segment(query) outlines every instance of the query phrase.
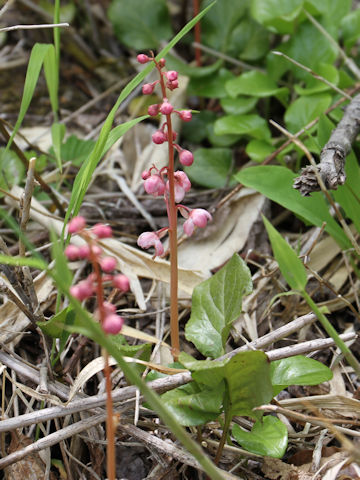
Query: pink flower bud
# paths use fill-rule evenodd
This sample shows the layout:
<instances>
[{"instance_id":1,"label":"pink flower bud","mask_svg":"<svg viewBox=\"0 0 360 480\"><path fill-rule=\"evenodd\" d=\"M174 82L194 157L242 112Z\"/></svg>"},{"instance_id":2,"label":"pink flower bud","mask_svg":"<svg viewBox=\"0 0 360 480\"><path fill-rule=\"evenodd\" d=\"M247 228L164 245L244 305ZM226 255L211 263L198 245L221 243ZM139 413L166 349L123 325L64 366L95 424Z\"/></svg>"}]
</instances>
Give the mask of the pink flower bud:
<instances>
[{"instance_id":1,"label":"pink flower bud","mask_svg":"<svg viewBox=\"0 0 360 480\"><path fill-rule=\"evenodd\" d=\"M185 121L183 122L187 122L191 121L192 117L192 112L189 110L181 110L183 111L179 111L178 114L181 120Z\"/></svg>"},{"instance_id":2,"label":"pink flower bud","mask_svg":"<svg viewBox=\"0 0 360 480\"><path fill-rule=\"evenodd\" d=\"M158 63L161 69L162 68L165 66L166 62L167 61L163 58L161 58Z\"/></svg>"},{"instance_id":3,"label":"pink flower bud","mask_svg":"<svg viewBox=\"0 0 360 480\"><path fill-rule=\"evenodd\" d=\"M103 304L104 309L106 313L106 314L115 313L116 311L116 306L113 304L107 301L104 301Z\"/></svg>"},{"instance_id":4,"label":"pink flower bud","mask_svg":"<svg viewBox=\"0 0 360 480\"><path fill-rule=\"evenodd\" d=\"M148 179L151 175L150 171L146 170L142 172L141 176L143 180L144 180Z\"/></svg>"},{"instance_id":5,"label":"pink flower bud","mask_svg":"<svg viewBox=\"0 0 360 480\"><path fill-rule=\"evenodd\" d=\"M179 85L178 80L175 80L171 82L169 80L166 84L166 87L172 91L173 90L177 88L178 88Z\"/></svg>"},{"instance_id":6,"label":"pink flower bud","mask_svg":"<svg viewBox=\"0 0 360 480\"><path fill-rule=\"evenodd\" d=\"M199 208L200 209L195 209L191 211L188 218L184 223L183 227L184 231L187 236L191 236L194 230L195 226L202 228L204 228L209 220L212 220L212 216L207 210Z\"/></svg>"},{"instance_id":7,"label":"pink flower bud","mask_svg":"<svg viewBox=\"0 0 360 480\"><path fill-rule=\"evenodd\" d=\"M148 113L150 116L154 116L158 115L159 111L159 105L157 104L153 104L148 107Z\"/></svg>"},{"instance_id":8,"label":"pink flower bud","mask_svg":"<svg viewBox=\"0 0 360 480\"><path fill-rule=\"evenodd\" d=\"M80 257L79 252L79 247L69 244L66 248L64 254L65 252L65 256L71 261L77 260Z\"/></svg>"},{"instance_id":9,"label":"pink flower bud","mask_svg":"<svg viewBox=\"0 0 360 480\"><path fill-rule=\"evenodd\" d=\"M168 71L167 73L166 71L166 75L165 73L167 79L171 82L173 82L173 81L178 79L178 72L174 71Z\"/></svg>"},{"instance_id":10,"label":"pink flower bud","mask_svg":"<svg viewBox=\"0 0 360 480\"><path fill-rule=\"evenodd\" d=\"M96 257L100 256L102 253L102 249L97 245L93 245L91 248L91 250L92 254Z\"/></svg>"},{"instance_id":11,"label":"pink flower bud","mask_svg":"<svg viewBox=\"0 0 360 480\"><path fill-rule=\"evenodd\" d=\"M143 54L139 54L137 57L137 61L141 64L145 64L150 61L150 59L147 55Z\"/></svg>"},{"instance_id":12,"label":"pink flower bud","mask_svg":"<svg viewBox=\"0 0 360 480\"><path fill-rule=\"evenodd\" d=\"M144 181L144 185L145 191L149 194L154 196L155 197L159 196L164 194L165 189L165 185L164 180L159 176L161 175L154 174Z\"/></svg>"},{"instance_id":13,"label":"pink flower bud","mask_svg":"<svg viewBox=\"0 0 360 480\"><path fill-rule=\"evenodd\" d=\"M139 237L137 243L141 248L147 249L151 247L152 246L154 246L156 255L159 256L163 255L164 251L164 248L156 232L143 232Z\"/></svg>"},{"instance_id":14,"label":"pink flower bud","mask_svg":"<svg viewBox=\"0 0 360 480\"><path fill-rule=\"evenodd\" d=\"M121 330L124 322L124 319L118 315L114 314L111 314L106 316L102 325L102 327L105 333L114 335L118 334Z\"/></svg>"},{"instance_id":15,"label":"pink flower bud","mask_svg":"<svg viewBox=\"0 0 360 480\"><path fill-rule=\"evenodd\" d=\"M194 160L193 154L188 150L182 150L179 156L180 163L185 166L191 166Z\"/></svg>"},{"instance_id":16,"label":"pink flower bud","mask_svg":"<svg viewBox=\"0 0 360 480\"><path fill-rule=\"evenodd\" d=\"M117 263L116 259L114 257L108 256L100 259L100 266L103 271L103 272L108 273L112 272L116 267Z\"/></svg>"},{"instance_id":17,"label":"pink flower bud","mask_svg":"<svg viewBox=\"0 0 360 480\"><path fill-rule=\"evenodd\" d=\"M148 95L153 93L154 89L154 84L144 84L142 88L142 92L144 95Z\"/></svg>"},{"instance_id":18,"label":"pink flower bud","mask_svg":"<svg viewBox=\"0 0 360 480\"><path fill-rule=\"evenodd\" d=\"M122 291L125 292L129 291L130 287L130 283L128 278L126 275L120 274L118 274L113 277L112 282L114 287L117 288Z\"/></svg>"},{"instance_id":19,"label":"pink flower bud","mask_svg":"<svg viewBox=\"0 0 360 480\"><path fill-rule=\"evenodd\" d=\"M78 254L80 259L88 259L90 255L90 246L86 244L79 247L79 254Z\"/></svg>"},{"instance_id":20,"label":"pink flower bud","mask_svg":"<svg viewBox=\"0 0 360 480\"><path fill-rule=\"evenodd\" d=\"M94 287L91 282L90 282L86 280L80 282L76 285L70 287L70 294L74 297L78 299L80 301L84 300L92 295L94 291Z\"/></svg>"},{"instance_id":21,"label":"pink flower bud","mask_svg":"<svg viewBox=\"0 0 360 480\"><path fill-rule=\"evenodd\" d=\"M76 216L78 217L75 217L69 222L68 227L68 233L73 234L77 233L84 229L86 225L86 223L85 218L81 216Z\"/></svg>"},{"instance_id":22,"label":"pink flower bud","mask_svg":"<svg viewBox=\"0 0 360 480\"><path fill-rule=\"evenodd\" d=\"M167 115L171 114L174 108L173 107L169 102L165 100L161 105L159 111L160 109L160 113L164 114L162 115Z\"/></svg>"},{"instance_id":23,"label":"pink flower bud","mask_svg":"<svg viewBox=\"0 0 360 480\"><path fill-rule=\"evenodd\" d=\"M155 144L163 144L166 140L166 135L161 130L157 130L152 136L152 139Z\"/></svg>"},{"instance_id":24,"label":"pink flower bud","mask_svg":"<svg viewBox=\"0 0 360 480\"><path fill-rule=\"evenodd\" d=\"M188 177L185 172L181 171L176 171L175 173L174 171L174 176L176 183L178 183L183 187L186 192L190 190L191 188L191 183Z\"/></svg>"},{"instance_id":25,"label":"pink flower bud","mask_svg":"<svg viewBox=\"0 0 360 480\"><path fill-rule=\"evenodd\" d=\"M95 225L94 225L91 230L93 234L99 238L111 238L112 236L112 231L111 226L99 223Z\"/></svg>"}]
</instances>

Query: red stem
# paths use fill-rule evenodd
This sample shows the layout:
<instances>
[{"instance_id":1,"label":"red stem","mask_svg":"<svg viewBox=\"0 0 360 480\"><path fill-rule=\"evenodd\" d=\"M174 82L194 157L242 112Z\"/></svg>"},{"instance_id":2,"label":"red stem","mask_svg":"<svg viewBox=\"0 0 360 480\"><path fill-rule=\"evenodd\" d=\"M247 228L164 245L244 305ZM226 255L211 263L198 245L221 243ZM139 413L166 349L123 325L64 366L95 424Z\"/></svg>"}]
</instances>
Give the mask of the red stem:
<instances>
[{"instance_id":1,"label":"red stem","mask_svg":"<svg viewBox=\"0 0 360 480\"><path fill-rule=\"evenodd\" d=\"M168 155L169 161L167 170L167 174L169 182L169 198L165 197L169 223L169 238L170 260L170 331L172 351L175 361L177 361L180 350L179 334L178 315L178 263L177 240L177 211L175 199L174 159L174 155L173 132L172 127L171 114L167 115L166 114L168 143ZM166 99L166 89L161 68L154 59L156 67L159 71L161 88L163 99Z\"/></svg>"},{"instance_id":2,"label":"red stem","mask_svg":"<svg viewBox=\"0 0 360 480\"><path fill-rule=\"evenodd\" d=\"M106 384L106 391L107 395L106 404L107 416L106 427L107 449L107 474L108 480L116 480L115 459L115 430L113 416L113 403L111 393L112 393L111 374L109 363L109 354L105 351L103 352L104 360L104 373ZM96 294L100 320L100 324L102 325L105 319L104 296L101 271L95 255L92 250L93 242L90 236L86 238L90 246L90 258L96 278Z\"/></svg>"}]
</instances>

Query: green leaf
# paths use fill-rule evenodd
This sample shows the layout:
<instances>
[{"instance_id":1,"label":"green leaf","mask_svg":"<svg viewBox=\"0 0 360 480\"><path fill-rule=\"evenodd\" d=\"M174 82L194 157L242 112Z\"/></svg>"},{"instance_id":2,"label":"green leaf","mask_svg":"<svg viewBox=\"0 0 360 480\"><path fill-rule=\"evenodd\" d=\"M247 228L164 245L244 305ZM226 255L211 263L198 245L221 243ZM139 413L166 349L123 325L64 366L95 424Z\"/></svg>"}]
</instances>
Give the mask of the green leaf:
<instances>
[{"instance_id":1,"label":"green leaf","mask_svg":"<svg viewBox=\"0 0 360 480\"><path fill-rule=\"evenodd\" d=\"M205 17L201 24L202 36L201 40L204 44L213 48L225 52L229 46L231 48L231 33L238 24L240 19L243 17L246 11L249 0L222 0L217 2L210 12ZM206 0L202 2L203 8L210 4L211 0Z\"/></svg>"},{"instance_id":2,"label":"green leaf","mask_svg":"<svg viewBox=\"0 0 360 480\"><path fill-rule=\"evenodd\" d=\"M51 131L53 146L53 150L55 154L56 161L58 169L62 172L62 164L61 147L62 141L64 137L66 128L64 124L58 123L53 123L51 127Z\"/></svg>"},{"instance_id":3,"label":"green leaf","mask_svg":"<svg viewBox=\"0 0 360 480\"><path fill-rule=\"evenodd\" d=\"M63 310L53 316L50 320L42 322L36 322L44 334L56 339L60 339L59 352L60 354L63 350L67 340L70 335L69 327L74 326L76 317L74 309L70 306Z\"/></svg>"},{"instance_id":4,"label":"green leaf","mask_svg":"<svg viewBox=\"0 0 360 480\"><path fill-rule=\"evenodd\" d=\"M290 385L317 385L331 379L333 375L331 370L323 364L313 359L299 355L271 362L271 380L274 391L274 396Z\"/></svg>"},{"instance_id":5,"label":"green leaf","mask_svg":"<svg viewBox=\"0 0 360 480\"><path fill-rule=\"evenodd\" d=\"M180 356L181 363L192 372L192 376L195 381L209 386L213 388L219 388L220 383L225 379L227 400L224 405L230 418L235 415L244 415L259 419L263 413L259 411L253 411L253 408L270 402L272 398L273 393L270 376L270 363L265 353L258 351L248 351L238 353L230 359L225 359L221 361L210 361L212 360L198 361L183 352Z\"/></svg>"},{"instance_id":6,"label":"green leaf","mask_svg":"<svg viewBox=\"0 0 360 480\"><path fill-rule=\"evenodd\" d=\"M253 61L258 60L264 56L268 52L269 46L269 40L270 38L268 30L251 18L247 17L242 20L236 27L231 34L231 39L229 43L229 54L239 58L245 61Z\"/></svg>"},{"instance_id":7,"label":"green leaf","mask_svg":"<svg viewBox=\"0 0 360 480\"><path fill-rule=\"evenodd\" d=\"M236 424L233 427L232 434L236 441L246 450L259 455L277 458L281 458L285 453L288 442L288 434L286 426L277 418L272 416L266 416L261 421L257 421L250 432L244 431L241 427Z\"/></svg>"},{"instance_id":8,"label":"green leaf","mask_svg":"<svg viewBox=\"0 0 360 480\"><path fill-rule=\"evenodd\" d=\"M115 142L119 140L127 131L140 122L150 117L148 115L144 115L118 125L110 131L110 132L103 150L102 156L113 146Z\"/></svg>"},{"instance_id":9,"label":"green leaf","mask_svg":"<svg viewBox=\"0 0 360 480\"><path fill-rule=\"evenodd\" d=\"M302 10L303 0L253 0L251 4L251 13L255 20L269 28L272 31L279 33L293 33L295 23L294 21L301 11Z\"/></svg>"},{"instance_id":10,"label":"green leaf","mask_svg":"<svg viewBox=\"0 0 360 480\"><path fill-rule=\"evenodd\" d=\"M318 95L304 96L299 98L292 103L285 113L285 121L288 129L291 133L295 133L316 118L323 114L330 105L332 98L330 94L316 94Z\"/></svg>"},{"instance_id":11,"label":"green leaf","mask_svg":"<svg viewBox=\"0 0 360 480\"><path fill-rule=\"evenodd\" d=\"M79 138L75 135L70 135L66 140L61 146L61 155L63 162L72 162L76 166L81 165L91 153L95 145L95 141L90 139L88 140L84 140Z\"/></svg>"},{"instance_id":12,"label":"green leaf","mask_svg":"<svg viewBox=\"0 0 360 480\"><path fill-rule=\"evenodd\" d=\"M233 321L240 315L242 306L242 300L243 296L249 294L252 290L251 276L248 268L245 263L238 255L234 254L227 264L217 272L214 276L198 285L194 290L192 298L192 309L191 316L185 328L186 339L194 343L198 350L205 356L216 358L224 353L224 346Z\"/></svg>"},{"instance_id":13,"label":"green leaf","mask_svg":"<svg viewBox=\"0 0 360 480\"><path fill-rule=\"evenodd\" d=\"M207 149L203 148L195 151L194 154L194 161L193 165L184 169L191 180L199 185L210 188L223 188L230 177L233 166L232 163L232 153L230 149L224 148L211 148Z\"/></svg>"},{"instance_id":14,"label":"green leaf","mask_svg":"<svg viewBox=\"0 0 360 480\"><path fill-rule=\"evenodd\" d=\"M227 81L234 78L234 75L228 69L222 68L211 75L205 77L197 78L193 77L190 81L188 88L189 95L196 95L204 97L213 98L222 98L228 96L228 94L225 88L225 85Z\"/></svg>"},{"instance_id":15,"label":"green leaf","mask_svg":"<svg viewBox=\"0 0 360 480\"><path fill-rule=\"evenodd\" d=\"M27 266L40 269L41 270L45 270L49 267L48 266L45 261L40 259L40 258L29 257L9 256L1 254L0 255L0 262L1 264L17 266Z\"/></svg>"},{"instance_id":16,"label":"green leaf","mask_svg":"<svg viewBox=\"0 0 360 480\"><path fill-rule=\"evenodd\" d=\"M323 148L328 141L331 135L334 125L332 121L325 115L321 114L319 118L317 133L317 140L320 147Z\"/></svg>"},{"instance_id":17,"label":"green leaf","mask_svg":"<svg viewBox=\"0 0 360 480\"><path fill-rule=\"evenodd\" d=\"M217 385L215 389L193 382L191 383L170 391L162 395L161 399L177 419L180 424L184 426L191 426L202 425L217 418L221 412L221 406L223 401L224 387L224 382Z\"/></svg>"},{"instance_id":18,"label":"green leaf","mask_svg":"<svg viewBox=\"0 0 360 480\"><path fill-rule=\"evenodd\" d=\"M271 144L262 140L251 140L247 145L246 150L245 150L247 154L251 159L252 160L257 162L261 162L274 151L274 149Z\"/></svg>"},{"instance_id":19,"label":"green leaf","mask_svg":"<svg viewBox=\"0 0 360 480\"><path fill-rule=\"evenodd\" d=\"M359 38L360 24L360 9L355 9L350 13L343 18L341 22L341 27L342 37L344 41L346 48L350 48L355 45Z\"/></svg>"},{"instance_id":20,"label":"green leaf","mask_svg":"<svg viewBox=\"0 0 360 480\"><path fill-rule=\"evenodd\" d=\"M23 164L15 153L4 148L0 148L0 188L7 191L11 189L12 186L20 183L23 179L25 175L25 168ZM4 194L0 192L0 199Z\"/></svg>"},{"instance_id":21,"label":"green leaf","mask_svg":"<svg viewBox=\"0 0 360 480\"><path fill-rule=\"evenodd\" d=\"M294 89L298 95L313 95L313 94L329 90L332 88L322 81L318 80L310 74L308 74L306 89L297 84L294 85ZM316 73L324 78L334 85L337 86L339 82L339 70L332 65L322 63L317 66Z\"/></svg>"},{"instance_id":22,"label":"green leaf","mask_svg":"<svg viewBox=\"0 0 360 480\"><path fill-rule=\"evenodd\" d=\"M201 67L193 66L189 65L173 55L169 54L166 60L166 66L167 70L176 70L180 74L185 75L190 77L199 78L206 77L215 73L221 67L224 62L222 59L217 60L215 63Z\"/></svg>"},{"instance_id":23,"label":"green leaf","mask_svg":"<svg viewBox=\"0 0 360 480\"><path fill-rule=\"evenodd\" d=\"M263 219L271 244L275 258L279 265L280 270L287 282L293 290L304 291L307 281L307 277L305 267L292 248L264 216Z\"/></svg>"},{"instance_id":24,"label":"green leaf","mask_svg":"<svg viewBox=\"0 0 360 480\"><path fill-rule=\"evenodd\" d=\"M91 154L78 173L73 186L72 193L66 215L64 225L65 226L71 215L75 216L79 211L81 204L94 171L106 148L108 139L116 112L122 103L130 94L145 78L154 68L153 62L152 62L130 81L122 91L113 107L105 120L97 141ZM158 54L156 57L157 60L164 57L174 47L178 41L190 31L193 27L212 7L215 3L211 3L208 7L204 9L185 26L181 30ZM134 119L135 122L139 120Z\"/></svg>"},{"instance_id":25,"label":"green leaf","mask_svg":"<svg viewBox=\"0 0 360 480\"><path fill-rule=\"evenodd\" d=\"M59 77L55 49L53 45L49 45L49 47L43 61L44 63L44 70L47 87L49 92L50 100L55 119L56 117L58 110L58 93Z\"/></svg>"},{"instance_id":26,"label":"green leaf","mask_svg":"<svg viewBox=\"0 0 360 480\"><path fill-rule=\"evenodd\" d=\"M247 135L261 140L266 139L270 139L271 135L266 121L258 115L254 114L247 114L241 115L229 115L219 118L215 123L214 130L217 135L224 135L228 134L239 135Z\"/></svg>"},{"instance_id":27,"label":"green leaf","mask_svg":"<svg viewBox=\"0 0 360 480\"><path fill-rule=\"evenodd\" d=\"M329 213L328 207L321 193L317 192L308 197L303 197L292 187L294 179L297 175L287 168L279 166L257 166L245 169L236 174L235 177L238 181L248 187L253 188L260 192L270 199L285 207L314 225L321 227L324 221L326 223L325 230L333 237L342 248L350 248L350 243L340 226L336 222Z\"/></svg>"},{"instance_id":28,"label":"green leaf","mask_svg":"<svg viewBox=\"0 0 360 480\"><path fill-rule=\"evenodd\" d=\"M287 90L289 89L279 88L273 80L265 74L254 70L253 71L247 72L231 80L226 83L226 88L229 94L233 97L240 95L247 95L255 97L263 97L274 96L283 91Z\"/></svg>"},{"instance_id":29,"label":"green leaf","mask_svg":"<svg viewBox=\"0 0 360 480\"><path fill-rule=\"evenodd\" d=\"M227 114L243 114L247 113L253 109L257 103L258 99L254 97L241 97L235 98L229 97L225 97L220 100L221 105L224 110Z\"/></svg>"},{"instance_id":30,"label":"green leaf","mask_svg":"<svg viewBox=\"0 0 360 480\"><path fill-rule=\"evenodd\" d=\"M69 289L72 283L73 276L68 266L68 260L64 253L64 246L62 240L58 239L54 231L50 229L50 236L52 244L51 245L51 251L53 260L55 260L55 264L52 270L58 274L62 276L63 281L67 288Z\"/></svg>"},{"instance_id":31,"label":"green leaf","mask_svg":"<svg viewBox=\"0 0 360 480\"><path fill-rule=\"evenodd\" d=\"M172 34L172 30L167 5L165 0L131 0L131 3L127 0L112 0L108 12L108 17L114 28L115 33L120 42L128 47L137 50L148 49L157 49L161 41L168 40Z\"/></svg>"},{"instance_id":32,"label":"green leaf","mask_svg":"<svg viewBox=\"0 0 360 480\"><path fill-rule=\"evenodd\" d=\"M182 135L188 142L193 143L200 143L207 138L207 132L208 126L213 124L217 117L217 116L214 112L207 110L203 110L199 113L193 116L191 122L184 122L181 131Z\"/></svg>"},{"instance_id":33,"label":"green leaf","mask_svg":"<svg viewBox=\"0 0 360 480\"><path fill-rule=\"evenodd\" d=\"M10 138L6 147L7 151L10 148L11 144L21 125L30 104L39 76L45 57L48 53L48 51L55 48L52 44L44 44L36 43L32 49L28 64L24 86L23 94L19 114Z\"/></svg>"}]
</instances>

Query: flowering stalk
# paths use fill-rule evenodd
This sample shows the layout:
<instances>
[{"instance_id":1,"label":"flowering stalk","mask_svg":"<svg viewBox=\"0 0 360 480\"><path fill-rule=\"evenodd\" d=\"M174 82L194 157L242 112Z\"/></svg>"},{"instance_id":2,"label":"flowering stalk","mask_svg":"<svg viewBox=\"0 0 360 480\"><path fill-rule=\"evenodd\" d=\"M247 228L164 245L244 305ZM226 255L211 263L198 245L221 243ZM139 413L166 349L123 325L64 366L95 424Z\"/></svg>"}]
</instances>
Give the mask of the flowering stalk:
<instances>
[{"instance_id":1,"label":"flowering stalk","mask_svg":"<svg viewBox=\"0 0 360 480\"><path fill-rule=\"evenodd\" d=\"M144 94L151 94L156 86L160 85L163 103L149 106L148 111L150 116L164 115L166 120L161 128L152 135L152 139L155 144L162 144L168 141L168 165L159 171L154 165L148 170L143 172L144 187L146 192L156 197L163 194L169 222L169 227L155 232L143 232L138 239L138 245L146 249L151 246L155 247L155 256L160 256L164 254L164 250L161 239L168 231L169 235L170 265L170 325L172 352L176 361L180 352L178 317L178 264L177 241L177 215L178 211L187 219L184 225L184 231L189 237L193 233L195 226L205 227L211 216L206 210L200 209L192 210L180 204L186 193L192 186L184 171L175 171L175 161L174 154L177 150L180 163L185 166L190 166L194 160L193 154L188 150L183 149L175 141L178 135L173 129L171 116L176 113L182 121L189 122L192 117L191 110L176 111L167 98L167 89L172 90L178 87L178 73L174 71L164 71L165 59L156 60L152 52L150 57L144 54L139 54L137 58L141 65L153 60L160 79L152 83L143 85L142 90Z\"/></svg>"},{"instance_id":2,"label":"flowering stalk","mask_svg":"<svg viewBox=\"0 0 360 480\"><path fill-rule=\"evenodd\" d=\"M80 301L84 300L95 294L97 299L97 310L96 315L105 333L110 334L116 334L120 332L124 321L122 317L116 315L116 306L104 300L104 282L110 282L112 286L124 292L129 291L129 279L124 275L118 274L114 275L110 273L116 268L116 260L114 257L104 256L102 250L97 243L97 239L108 238L112 236L111 226L100 224L95 225L91 230L85 230L86 224L85 219L79 216L74 218L69 222L68 231L71 234L78 234L87 242L86 245L80 247L70 244L65 248L65 254L69 260L87 259L92 263L93 272L84 280L70 288L70 293ZM109 364L109 354L104 350L104 372L106 384L107 402L106 400L107 416L106 428L107 446L107 476L109 480L115 480L116 471L115 456L115 428L113 416L113 405L111 393L112 389L111 378L111 372Z\"/></svg>"}]
</instances>

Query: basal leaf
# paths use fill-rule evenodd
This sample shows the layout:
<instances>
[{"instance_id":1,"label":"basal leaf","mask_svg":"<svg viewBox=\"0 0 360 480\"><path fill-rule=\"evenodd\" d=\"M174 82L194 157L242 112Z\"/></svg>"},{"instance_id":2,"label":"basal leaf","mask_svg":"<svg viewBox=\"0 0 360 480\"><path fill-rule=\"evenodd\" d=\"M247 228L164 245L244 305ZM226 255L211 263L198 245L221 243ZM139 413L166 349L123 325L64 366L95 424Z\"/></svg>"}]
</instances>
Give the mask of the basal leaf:
<instances>
[{"instance_id":1,"label":"basal leaf","mask_svg":"<svg viewBox=\"0 0 360 480\"><path fill-rule=\"evenodd\" d=\"M283 88L279 88L275 82L267 75L254 70L253 71L247 72L231 80L226 83L226 88L229 94L233 97L240 95L247 95L255 97L263 97L274 96L284 89Z\"/></svg>"},{"instance_id":2,"label":"basal leaf","mask_svg":"<svg viewBox=\"0 0 360 480\"><path fill-rule=\"evenodd\" d=\"M318 95L303 96L294 101L287 110L285 114L285 120L287 127L290 132L295 133L317 117L324 113L329 106L332 98L330 94L316 94Z\"/></svg>"},{"instance_id":3,"label":"basal leaf","mask_svg":"<svg viewBox=\"0 0 360 480\"><path fill-rule=\"evenodd\" d=\"M232 434L236 441L246 450L259 455L277 458L282 458L286 450L288 442L288 434L286 426L277 418L272 416L266 416L261 421L257 421L250 432L243 430L239 425L235 424L232 430Z\"/></svg>"},{"instance_id":4,"label":"basal leaf","mask_svg":"<svg viewBox=\"0 0 360 480\"><path fill-rule=\"evenodd\" d=\"M325 365L313 359L299 355L271 362L271 380L274 391L274 396L290 385L317 385L331 379L333 375L331 370Z\"/></svg>"},{"instance_id":5,"label":"basal leaf","mask_svg":"<svg viewBox=\"0 0 360 480\"><path fill-rule=\"evenodd\" d=\"M258 115L254 114L241 114L239 115L225 115L217 120L214 125L214 130L217 135L225 135L229 134L238 135L244 135L253 137L262 140L270 139L271 135L266 121Z\"/></svg>"},{"instance_id":6,"label":"basal leaf","mask_svg":"<svg viewBox=\"0 0 360 480\"><path fill-rule=\"evenodd\" d=\"M244 262L236 253L223 268L217 272L214 276L198 285L194 290L192 298L192 311L190 319L186 325L185 332L187 340L193 342L199 351L205 356L209 356L214 358L223 354L225 345L229 331L234 320L240 315L242 306L242 300L243 296L249 294L252 290L252 285L250 271Z\"/></svg>"},{"instance_id":7,"label":"basal leaf","mask_svg":"<svg viewBox=\"0 0 360 480\"><path fill-rule=\"evenodd\" d=\"M301 11L303 3L303 0L253 0L251 4L251 15L259 22L266 26L272 31L280 33L292 33L294 29L294 21Z\"/></svg>"},{"instance_id":8,"label":"basal leaf","mask_svg":"<svg viewBox=\"0 0 360 480\"><path fill-rule=\"evenodd\" d=\"M263 194L270 199L285 207L314 225L321 227L324 221L326 224L325 230L332 236L342 248L350 248L350 243L340 226L336 222L331 216L322 194L318 192L309 197L303 197L292 187L294 179L297 175L287 168L279 166L257 166L245 169L236 174L235 178L246 186L255 189Z\"/></svg>"},{"instance_id":9,"label":"basal leaf","mask_svg":"<svg viewBox=\"0 0 360 480\"><path fill-rule=\"evenodd\" d=\"M226 148L213 148L209 149L201 148L194 151L194 162L192 166L185 168L185 171L191 180L199 185L210 188L223 188L231 176L232 164L232 153L230 149Z\"/></svg>"},{"instance_id":10,"label":"basal leaf","mask_svg":"<svg viewBox=\"0 0 360 480\"><path fill-rule=\"evenodd\" d=\"M275 258L277 261L282 274L287 282L293 290L304 291L307 281L307 277L305 267L293 249L265 217L263 219L271 244Z\"/></svg>"},{"instance_id":11,"label":"basal leaf","mask_svg":"<svg viewBox=\"0 0 360 480\"><path fill-rule=\"evenodd\" d=\"M245 150L247 154L251 159L252 160L257 162L261 162L274 151L274 147L270 144L269 143L262 140L260 140L254 139L249 142Z\"/></svg>"}]
</instances>

